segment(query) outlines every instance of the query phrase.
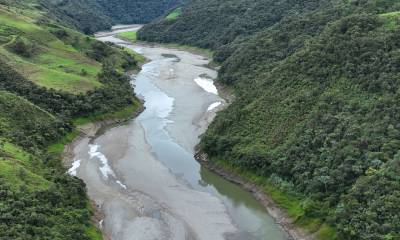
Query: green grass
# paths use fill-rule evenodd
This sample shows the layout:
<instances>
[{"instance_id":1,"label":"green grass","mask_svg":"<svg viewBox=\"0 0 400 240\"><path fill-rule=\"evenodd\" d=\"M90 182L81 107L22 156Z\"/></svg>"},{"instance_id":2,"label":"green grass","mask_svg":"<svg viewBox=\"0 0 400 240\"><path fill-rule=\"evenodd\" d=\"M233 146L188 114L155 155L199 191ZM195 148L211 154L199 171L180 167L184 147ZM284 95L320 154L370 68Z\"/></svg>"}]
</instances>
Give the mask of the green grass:
<instances>
[{"instance_id":1,"label":"green grass","mask_svg":"<svg viewBox=\"0 0 400 240\"><path fill-rule=\"evenodd\" d=\"M66 145L73 141L78 135L79 134L78 130L74 129L74 130L70 132L61 139L56 143L49 145L47 150L51 153L59 154L63 153L64 150Z\"/></svg>"},{"instance_id":2,"label":"green grass","mask_svg":"<svg viewBox=\"0 0 400 240\"><path fill-rule=\"evenodd\" d=\"M36 189L45 189L49 187L50 183L41 176L36 173L40 172L40 168L37 164L36 159L30 154L26 152L19 147L6 141L3 139L3 144L0 145L0 177L6 180L10 184L12 188L17 189L22 186L24 186L31 190Z\"/></svg>"},{"instance_id":3,"label":"green grass","mask_svg":"<svg viewBox=\"0 0 400 240\"><path fill-rule=\"evenodd\" d=\"M74 93L86 92L102 85L97 79L97 75L101 70L101 64L91 59L81 52L71 46L63 42L50 33L48 28L35 24L36 20L22 15L18 13L14 13L10 10L5 10L0 8L0 39L2 44L0 48L0 57L7 59L8 64L19 72L28 79L43 87L66 91ZM12 42L15 36L19 36L34 44L35 53L34 56L28 58L20 56L11 51L8 47ZM85 36L81 34L74 34L81 42L85 42Z\"/></svg>"},{"instance_id":4,"label":"green grass","mask_svg":"<svg viewBox=\"0 0 400 240\"><path fill-rule=\"evenodd\" d=\"M137 31L127 31L129 32L125 32L119 33L118 32L117 37L123 40L130 41L128 42L135 43L137 40ZM140 63L146 62L145 61L145 60L144 56L143 56L128 48L125 48L125 52L126 51L130 54Z\"/></svg>"},{"instance_id":5,"label":"green grass","mask_svg":"<svg viewBox=\"0 0 400 240\"><path fill-rule=\"evenodd\" d=\"M73 120L74 125L77 126L99 121L110 119L120 119L122 120L130 118L132 115L141 105L140 101L135 101L133 105L128 106L120 110L115 112L109 113L78 118ZM57 142L48 146L47 151L51 153L58 154L62 154L64 150L66 145L73 141L77 136L78 136L79 132L76 128L61 139Z\"/></svg>"},{"instance_id":6,"label":"green grass","mask_svg":"<svg viewBox=\"0 0 400 240\"><path fill-rule=\"evenodd\" d=\"M394 30L398 28L400 21L400 11L396 11L398 12L392 12L381 14L379 16L384 19L385 23L385 28L389 30Z\"/></svg>"},{"instance_id":7,"label":"green grass","mask_svg":"<svg viewBox=\"0 0 400 240\"><path fill-rule=\"evenodd\" d=\"M0 177L4 179L9 183L11 183L12 188L17 189L22 186L24 186L31 190L36 189L45 189L49 187L50 183L41 176L34 173L16 162L16 159L8 159L0 158Z\"/></svg>"},{"instance_id":8,"label":"green grass","mask_svg":"<svg viewBox=\"0 0 400 240\"><path fill-rule=\"evenodd\" d=\"M166 16L166 19L170 20L174 20L178 18L181 14L182 10L181 12L181 8L177 8Z\"/></svg>"},{"instance_id":9,"label":"green grass","mask_svg":"<svg viewBox=\"0 0 400 240\"><path fill-rule=\"evenodd\" d=\"M85 231L86 231L87 236L92 240L102 240L103 238L101 231L97 228L96 224L95 224L92 222L91 224L87 226ZM90 202L89 200L87 203L87 207L90 211L92 214L90 215L93 215L94 211L93 206Z\"/></svg>"},{"instance_id":10,"label":"green grass","mask_svg":"<svg viewBox=\"0 0 400 240\"><path fill-rule=\"evenodd\" d=\"M78 118L73 121L75 126L108 119L120 119L122 120L130 118L134 112L138 110L141 104L137 99L133 104L118 111L110 113ZM78 135L79 131L75 128L75 129L66 135L61 139L57 142L49 146L47 150L49 153L61 155L64 151L66 145L72 142ZM101 231L93 224L91 224L86 227L86 233L89 238L93 240L101 240L103 239ZM88 208L93 212L92 206L88 202ZM2 172L1 157L0 159L0 173Z\"/></svg>"},{"instance_id":11,"label":"green grass","mask_svg":"<svg viewBox=\"0 0 400 240\"><path fill-rule=\"evenodd\" d=\"M135 111L141 106L141 104L138 100L133 103L133 104L122 109L111 113L102 114L98 115L94 115L85 117L81 117L76 119L73 121L74 125L82 125L93 122L100 121L108 119L121 119L121 120L130 118Z\"/></svg>"},{"instance_id":12,"label":"green grass","mask_svg":"<svg viewBox=\"0 0 400 240\"><path fill-rule=\"evenodd\" d=\"M101 231L95 226L92 224L88 226L86 230L86 233L89 238L93 240L101 240L103 239Z\"/></svg>"},{"instance_id":13,"label":"green grass","mask_svg":"<svg viewBox=\"0 0 400 240\"><path fill-rule=\"evenodd\" d=\"M304 199L282 191L272 184L268 178L262 177L253 173L233 166L229 164L222 160L218 160L212 159L213 163L225 169L238 175L262 188L267 195L272 199L277 206L285 211L290 218L294 220L295 224L299 227L314 235L317 240L337 240L338 238L335 229L328 225L322 222L321 219L315 218L310 218L305 216L302 206Z\"/></svg>"},{"instance_id":14,"label":"green grass","mask_svg":"<svg viewBox=\"0 0 400 240\"><path fill-rule=\"evenodd\" d=\"M32 156L20 148L8 142L5 142L1 149L8 155L12 156L12 157L21 161L25 163L30 163L30 157Z\"/></svg>"},{"instance_id":15,"label":"green grass","mask_svg":"<svg viewBox=\"0 0 400 240\"><path fill-rule=\"evenodd\" d=\"M111 113L104 114L86 117L78 118L73 121L75 125L79 125L86 124L92 122L99 121L107 119L121 119L121 120L130 118L135 111L142 105L137 99L134 104L115 112ZM49 146L47 150L49 153L61 155L64 150L66 145L72 142L78 135L79 131L75 128L72 132L69 133L57 142ZM101 240L103 239L101 231L93 224L89 224L91 225L86 226L86 233L89 238L93 240ZM88 202L88 208L93 212L92 206ZM0 174L2 165L0 160Z\"/></svg>"},{"instance_id":16,"label":"green grass","mask_svg":"<svg viewBox=\"0 0 400 240\"><path fill-rule=\"evenodd\" d=\"M125 40L132 42L136 42L137 38L137 31L130 31L126 32L118 33L117 36L122 39Z\"/></svg>"},{"instance_id":17,"label":"green grass","mask_svg":"<svg viewBox=\"0 0 400 240\"><path fill-rule=\"evenodd\" d=\"M130 54L140 63L144 63L146 60L144 56L134 51L129 48L124 48L124 50Z\"/></svg>"}]
</instances>

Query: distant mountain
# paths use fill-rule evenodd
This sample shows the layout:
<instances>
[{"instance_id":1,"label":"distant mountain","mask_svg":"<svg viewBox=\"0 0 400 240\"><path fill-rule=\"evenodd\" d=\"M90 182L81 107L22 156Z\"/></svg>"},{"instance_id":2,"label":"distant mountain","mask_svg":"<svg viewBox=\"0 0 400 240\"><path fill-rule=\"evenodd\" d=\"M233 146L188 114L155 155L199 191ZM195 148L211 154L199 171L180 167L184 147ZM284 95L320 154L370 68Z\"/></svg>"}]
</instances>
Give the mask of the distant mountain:
<instances>
[{"instance_id":1,"label":"distant mountain","mask_svg":"<svg viewBox=\"0 0 400 240\"><path fill-rule=\"evenodd\" d=\"M181 0L115 0L111 1L107 0L41 0L42 6L51 9L50 13L59 18L61 22L68 23L82 30L87 33L93 33L93 32L110 28L113 24L140 24L147 23L162 15L167 11L176 7L182 3Z\"/></svg>"},{"instance_id":2,"label":"distant mountain","mask_svg":"<svg viewBox=\"0 0 400 240\"><path fill-rule=\"evenodd\" d=\"M183 0L115 0L111 1L107 0L94 0L101 8L105 14L113 19L115 23L123 24L142 23L147 23L153 20L167 12L167 11L177 7L183 3Z\"/></svg>"}]
</instances>

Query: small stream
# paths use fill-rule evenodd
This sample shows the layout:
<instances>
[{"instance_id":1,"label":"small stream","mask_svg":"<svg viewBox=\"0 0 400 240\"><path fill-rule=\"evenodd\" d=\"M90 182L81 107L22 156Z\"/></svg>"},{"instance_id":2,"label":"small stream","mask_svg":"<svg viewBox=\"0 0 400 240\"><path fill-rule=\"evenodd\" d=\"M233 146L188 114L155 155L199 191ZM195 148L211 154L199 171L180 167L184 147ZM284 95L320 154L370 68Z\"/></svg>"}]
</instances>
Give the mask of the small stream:
<instances>
[{"instance_id":1,"label":"small stream","mask_svg":"<svg viewBox=\"0 0 400 240\"><path fill-rule=\"evenodd\" d=\"M146 57L149 61L136 76L132 76L132 83L135 87L135 93L144 100L146 109L135 119L123 125L110 128L94 139L83 139L74 149L75 163L70 173L75 174L86 182L90 198L94 200L106 217L101 221L101 229L111 239L138 239L142 240L158 239L193 239L216 240L230 239L235 240L259 239L284 240L287 236L268 214L262 205L249 193L202 167L194 158L194 147L199 141L199 137L204 131L217 112L225 106L224 100L220 98L212 81L218 74L205 66L210 61L201 56L184 51L143 45L128 45L108 33L98 33L99 40L112 42L126 46Z\"/></svg>"}]
</instances>

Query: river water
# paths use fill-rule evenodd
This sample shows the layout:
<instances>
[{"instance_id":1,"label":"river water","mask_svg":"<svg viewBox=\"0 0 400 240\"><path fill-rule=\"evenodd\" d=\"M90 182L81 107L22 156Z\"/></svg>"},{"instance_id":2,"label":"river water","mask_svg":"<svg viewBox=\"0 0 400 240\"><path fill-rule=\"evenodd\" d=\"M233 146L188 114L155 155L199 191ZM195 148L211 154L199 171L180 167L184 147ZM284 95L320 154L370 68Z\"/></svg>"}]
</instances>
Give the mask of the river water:
<instances>
[{"instance_id":1,"label":"river water","mask_svg":"<svg viewBox=\"0 0 400 240\"><path fill-rule=\"evenodd\" d=\"M261 239L281 240L289 238L268 214L261 204L248 192L201 167L194 157L194 146L199 142L199 138L215 115L226 103L220 98L212 80L217 76L217 72L205 66L210 60L201 56L184 51L143 45L130 45L114 37L115 32L137 29L138 25L129 27L116 29L114 33L97 33L98 40L113 42L130 48L145 56L149 60L138 74L132 77L135 93L145 101L145 111L136 118L125 124L108 129L94 139L84 138L74 148L74 166L69 170L71 174L76 175L86 183L90 197L104 214L104 219L98 223L108 238L118 240L142 240L193 239L215 240L230 239L234 240Z\"/></svg>"}]
</instances>

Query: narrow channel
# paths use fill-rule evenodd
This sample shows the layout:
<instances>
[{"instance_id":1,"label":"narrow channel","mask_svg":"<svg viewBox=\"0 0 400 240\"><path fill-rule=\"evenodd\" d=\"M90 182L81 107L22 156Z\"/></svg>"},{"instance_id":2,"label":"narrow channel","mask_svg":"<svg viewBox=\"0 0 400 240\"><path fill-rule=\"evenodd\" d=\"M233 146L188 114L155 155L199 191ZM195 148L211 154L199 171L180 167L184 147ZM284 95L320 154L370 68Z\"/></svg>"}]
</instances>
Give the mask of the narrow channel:
<instances>
[{"instance_id":1,"label":"narrow channel","mask_svg":"<svg viewBox=\"0 0 400 240\"><path fill-rule=\"evenodd\" d=\"M215 240L230 239L235 240L260 239L280 240L289 239L263 207L251 194L202 167L193 157L195 145L199 142L199 138L215 115L226 104L219 95L212 81L218 76L216 71L206 67L210 60L202 56L185 51L156 46L142 45L131 45L115 37L116 32L132 30L138 27L134 26L130 28L120 28L110 33L98 33L98 40L113 42L128 47L149 59L140 72L132 77L132 83L138 96L144 100L145 110L136 118L125 124L111 128L94 139L84 138L74 148L75 162L73 172L86 183L90 197L104 214L104 218L99 224L108 238L117 240L134 239L146 240L155 239L194 239Z\"/></svg>"}]
</instances>

